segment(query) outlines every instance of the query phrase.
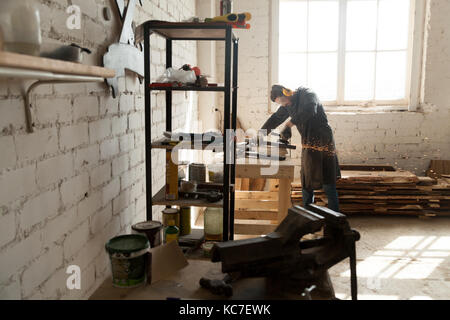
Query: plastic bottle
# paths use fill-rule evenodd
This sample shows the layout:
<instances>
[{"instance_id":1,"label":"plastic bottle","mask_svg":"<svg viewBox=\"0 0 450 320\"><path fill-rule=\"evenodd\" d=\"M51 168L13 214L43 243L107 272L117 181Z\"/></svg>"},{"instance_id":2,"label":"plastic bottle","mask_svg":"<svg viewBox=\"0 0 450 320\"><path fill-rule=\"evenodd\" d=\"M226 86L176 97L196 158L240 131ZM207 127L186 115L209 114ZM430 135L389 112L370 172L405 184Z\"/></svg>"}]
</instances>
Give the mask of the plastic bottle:
<instances>
[{"instance_id":1,"label":"plastic bottle","mask_svg":"<svg viewBox=\"0 0 450 320\"><path fill-rule=\"evenodd\" d=\"M40 52L40 48L42 41L40 23L40 16L38 8L34 0L0 0L0 33L2 33L4 44L4 50L12 52L31 55L38 56Z\"/></svg>"},{"instance_id":2,"label":"plastic bottle","mask_svg":"<svg viewBox=\"0 0 450 320\"><path fill-rule=\"evenodd\" d=\"M168 223L168 227L165 228L165 243L169 243L172 241L177 241L178 243L179 232L179 228L175 226L175 222L174 220L170 220Z\"/></svg>"}]
</instances>

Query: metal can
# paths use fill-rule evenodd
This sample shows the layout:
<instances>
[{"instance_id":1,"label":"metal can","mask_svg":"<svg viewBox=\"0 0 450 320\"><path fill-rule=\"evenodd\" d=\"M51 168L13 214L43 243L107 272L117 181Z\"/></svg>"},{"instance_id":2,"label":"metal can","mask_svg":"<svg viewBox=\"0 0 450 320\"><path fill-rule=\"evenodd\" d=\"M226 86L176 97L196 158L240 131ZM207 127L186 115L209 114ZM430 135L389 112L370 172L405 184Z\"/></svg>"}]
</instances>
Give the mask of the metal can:
<instances>
[{"instance_id":1,"label":"metal can","mask_svg":"<svg viewBox=\"0 0 450 320\"><path fill-rule=\"evenodd\" d=\"M189 235L191 232L191 207L181 207L180 210L180 225L181 223L180 230L180 234L181 236L185 235Z\"/></svg>"},{"instance_id":2,"label":"metal can","mask_svg":"<svg viewBox=\"0 0 450 320\"><path fill-rule=\"evenodd\" d=\"M180 214L177 208L167 208L162 211L163 215L163 223L164 227L168 227L169 225L169 223L172 219L175 223L175 227L176 225L179 229L180 227Z\"/></svg>"}]
</instances>

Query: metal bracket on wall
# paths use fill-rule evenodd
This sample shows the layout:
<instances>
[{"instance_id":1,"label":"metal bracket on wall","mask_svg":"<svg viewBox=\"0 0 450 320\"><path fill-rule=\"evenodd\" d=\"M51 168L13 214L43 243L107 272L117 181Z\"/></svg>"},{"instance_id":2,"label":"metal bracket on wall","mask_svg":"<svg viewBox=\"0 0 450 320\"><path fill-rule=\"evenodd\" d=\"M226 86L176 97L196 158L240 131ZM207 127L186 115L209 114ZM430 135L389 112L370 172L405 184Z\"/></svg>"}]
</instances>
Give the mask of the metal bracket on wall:
<instances>
[{"instance_id":1,"label":"metal bracket on wall","mask_svg":"<svg viewBox=\"0 0 450 320\"><path fill-rule=\"evenodd\" d=\"M39 80L31 84L28 88L25 94L24 101L25 112L26 118L27 132L32 133L34 132L34 128L35 124L33 118L31 110L33 107L31 100L31 95L34 89L41 85L50 84L78 83L81 82L104 82L104 79L99 77L92 77L74 76L66 75L67 79L63 80Z\"/></svg>"}]
</instances>

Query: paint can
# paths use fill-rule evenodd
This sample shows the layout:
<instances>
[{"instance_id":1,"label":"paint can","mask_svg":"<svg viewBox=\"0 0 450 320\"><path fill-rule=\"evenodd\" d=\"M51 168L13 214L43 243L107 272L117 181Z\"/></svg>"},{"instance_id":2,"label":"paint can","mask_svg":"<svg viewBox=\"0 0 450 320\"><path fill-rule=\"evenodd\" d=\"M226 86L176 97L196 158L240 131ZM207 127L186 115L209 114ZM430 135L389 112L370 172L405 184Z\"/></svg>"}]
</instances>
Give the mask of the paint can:
<instances>
[{"instance_id":1,"label":"paint can","mask_svg":"<svg viewBox=\"0 0 450 320\"><path fill-rule=\"evenodd\" d=\"M153 248L158 246L162 244L161 235L161 231L163 227L162 223L158 221L145 221L143 222L137 223L132 226L132 229L137 232L142 233L146 235L150 243L150 247Z\"/></svg>"},{"instance_id":2,"label":"paint can","mask_svg":"<svg viewBox=\"0 0 450 320\"><path fill-rule=\"evenodd\" d=\"M148 268L147 258L150 246L149 242L146 236L141 234L133 234L129 235L124 235L115 237L111 239L106 243L105 247L109 254L111 263L113 280L113 286L121 288L131 288L143 285L146 281L147 277L147 266Z\"/></svg>"},{"instance_id":3,"label":"paint can","mask_svg":"<svg viewBox=\"0 0 450 320\"><path fill-rule=\"evenodd\" d=\"M174 220L175 224L179 229L180 227L180 214L177 208L166 208L162 211L163 215L163 224L164 228L168 227L169 226L169 222L170 220Z\"/></svg>"},{"instance_id":4,"label":"paint can","mask_svg":"<svg viewBox=\"0 0 450 320\"><path fill-rule=\"evenodd\" d=\"M181 207L180 210L180 236L187 235L189 235L191 232L191 207Z\"/></svg>"}]
</instances>

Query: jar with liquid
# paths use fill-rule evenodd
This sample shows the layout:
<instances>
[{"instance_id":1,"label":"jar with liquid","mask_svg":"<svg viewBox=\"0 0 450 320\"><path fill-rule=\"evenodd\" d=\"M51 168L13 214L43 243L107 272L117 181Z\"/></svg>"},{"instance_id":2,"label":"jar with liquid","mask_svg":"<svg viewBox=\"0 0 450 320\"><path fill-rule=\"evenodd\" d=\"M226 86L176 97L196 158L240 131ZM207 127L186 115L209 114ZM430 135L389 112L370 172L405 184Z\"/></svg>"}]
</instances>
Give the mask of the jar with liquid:
<instances>
[{"instance_id":1,"label":"jar with liquid","mask_svg":"<svg viewBox=\"0 0 450 320\"><path fill-rule=\"evenodd\" d=\"M39 56L40 52L40 48L42 41L40 23L40 14L35 0L0 0L0 32L4 41L3 46L4 46L3 50L23 54Z\"/></svg>"},{"instance_id":2,"label":"jar with liquid","mask_svg":"<svg viewBox=\"0 0 450 320\"><path fill-rule=\"evenodd\" d=\"M223 229L223 208L214 208L210 207L205 210L204 215L204 233L206 241L222 241Z\"/></svg>"}]
</instances>

